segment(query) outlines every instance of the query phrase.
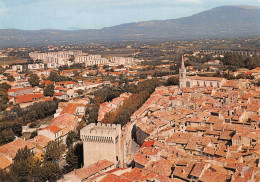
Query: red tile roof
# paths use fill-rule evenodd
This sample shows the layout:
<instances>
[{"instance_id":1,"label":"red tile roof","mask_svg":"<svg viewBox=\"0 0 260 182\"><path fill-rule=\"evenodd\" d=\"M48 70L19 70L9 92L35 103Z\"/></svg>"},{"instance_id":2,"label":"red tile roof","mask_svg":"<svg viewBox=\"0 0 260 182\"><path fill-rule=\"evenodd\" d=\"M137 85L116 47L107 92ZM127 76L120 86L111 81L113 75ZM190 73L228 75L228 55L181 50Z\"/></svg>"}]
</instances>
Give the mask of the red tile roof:
<instances>
[{"instance_id":1,"label":"red tile roof","mask_svg":"<svg viewBox=\"0 0 260 182\"><path fill-rule=\"evenodd\" d=\"M13 92L21 90L34 89L31 87L27 87L23 88L20 88L8 89L8 92Z\"/></svg>"},{"instance_id":2,"label":"red tile roof","mask_svg":"<svg viewBox=\"0 0 260 182\"><path fill-rule=\"evenodd\" d=\"M56 133L61 130L61 128L57 126L53 125L46 127L40 130L48 130L52 132L52 133Z\"/></svg>"},{"instance_id":3,"label":"red tile roof","mask_svg":"<svg viewBox=\"0 0 260 182\"><path fill-rule=\"evenodd\" d=\"M78 169L69 173L70 174L77 176L80 180L88 179L90 177L96 174L97 174L103 170L105 170L105 169L114 165L114 163L110 161L106 160L100 160L102 161L98 161L98 162L91 165L87 167Z\"/></svg>"},{"instance_id":4,"label":"red tile roof","mask_svg":"<svg viewBox=\"0 0 260 182\"><path fill-rule=\"evenodd\" d=\"M6 156L0 154L0 162L1 160L0 165L0 169L5 169L11 165L12 163L11 159L10 161Z\"/></svg>"},{"instance_id":5,"label":"red tile roof","mask_svg":"<svg viewBox=\"0 0 260 182\"><path fill-rule=\"evenodd\" d=\"M11 157L13 159L15 156L19 148L20 149L21 149L25 147L26 146L30 149L31 149L35 146L34 145L20 138L18 138L18 139L4 145L0 146L0 154L4 154L3 155Z\"/></svg>"},{"instance_id":6,"label":"red tile roof","mask_svg":"<svg viewBox=\"0 0 260 182\"><path fill-rule=\"evenodd\" d=\"M154 141L147 141L145 142L144 142L142 146L141 145L141 149L143 147L152 147L154 143Z\"/></svg>"},{"instance_id":7,"label":"red tile roof","mask_svg":"<svg viewBox=\"0 0 260 182\"><path fill-rule=\"evenodd\" d=\"M14 97L17 103L23 103L32 102L40 98L44 98L44 95L40 93L41 94L31 94L19 95Z\"/></svg>"},{"instance_id":8,"label":"red tile roof","mask_svg":"<svg viewBox=\"0 0 260 182\"><path fill-rule=\"evenodd\" d=\"M122 177L111 174L106 175L102 180L99 181L102 182L132 182L134 181L123 177Z\"/></svg>"}]
</instances>

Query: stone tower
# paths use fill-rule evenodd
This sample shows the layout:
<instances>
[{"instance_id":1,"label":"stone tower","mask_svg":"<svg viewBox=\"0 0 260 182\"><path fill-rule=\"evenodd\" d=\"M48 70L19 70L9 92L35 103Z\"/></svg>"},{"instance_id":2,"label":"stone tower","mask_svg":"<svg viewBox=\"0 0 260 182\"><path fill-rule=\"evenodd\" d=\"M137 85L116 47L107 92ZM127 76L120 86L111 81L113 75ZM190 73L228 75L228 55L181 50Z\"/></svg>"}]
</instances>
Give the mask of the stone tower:
<instances>
[{"instance_id":1,"label":"stone tower","mask_svg":"<svg viewBox=\"0 0 260 182\"><path fill-rule=\"evenodd\" d=\"M179 84L180 88L185 87L186 81L186 68L184 64L184 60L182 55L181 68L179 70Z\"/></svg>"},{"instance_id":2,"label":"stone tower","mask_svg":"<svg viewBox=\"0 0 260 182\"><path fill-rule=\"evenodd\" d=\"M106 159L110 161L115 163L116 167L122 167L123 163L123 157L122 150L120 150L121 136L121 125L119 124L110 124L92 123L80 130L80 136L83 142L83 151L84 167L86 167L100 160Z\"/></svg>"}]
</instances>

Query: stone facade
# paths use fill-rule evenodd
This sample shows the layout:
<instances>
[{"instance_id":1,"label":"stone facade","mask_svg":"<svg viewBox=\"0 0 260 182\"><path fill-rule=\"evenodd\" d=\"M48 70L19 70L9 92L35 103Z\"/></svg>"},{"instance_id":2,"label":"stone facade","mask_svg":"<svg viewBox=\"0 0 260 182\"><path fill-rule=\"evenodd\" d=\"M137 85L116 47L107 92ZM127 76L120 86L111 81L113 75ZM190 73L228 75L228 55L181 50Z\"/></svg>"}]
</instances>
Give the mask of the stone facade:
<instances>
[{"instance_id":1,"label":"stone facade","mask_svg":"<svg viewBox=\"0 0 260 182\"><path fill-rule=\"evenodd\" d=\"M117 124L110 124L92 123L80 130L80 136L83 142L83 149L84 167L86 167L101 160L106 159L115 163L117 167L118 166L121 167L123 162L122 156L123 157L122 151L120 151L121 135L121 125Z\"/></svg>"}]
</instances>

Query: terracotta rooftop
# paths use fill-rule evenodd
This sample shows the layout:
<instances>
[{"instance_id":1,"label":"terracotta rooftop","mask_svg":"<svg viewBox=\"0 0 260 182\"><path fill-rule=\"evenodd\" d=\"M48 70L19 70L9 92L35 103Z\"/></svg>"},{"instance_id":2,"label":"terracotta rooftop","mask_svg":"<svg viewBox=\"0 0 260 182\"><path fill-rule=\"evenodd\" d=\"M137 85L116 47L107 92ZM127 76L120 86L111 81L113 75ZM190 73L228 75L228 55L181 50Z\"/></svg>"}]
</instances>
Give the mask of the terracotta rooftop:
<instances>
[{"instance_id":1,"label":"terracotta rooftop","mask_svg":"<svg viewBox=\"0 0 260 182\"><path fill-rule=\"evenodd\" d=\"M5 156L1 154L0 155L0 162L1 160L0 165L0 170L6 169L8 167L12 164L12 161L10 160Z\"/></svg>"},{"instance_id":2,"label":"terracotta rooftop","mask_svg":"<svg viewBox=\"0 0 260 182\"><path fill-rule=\"evenodd\" d=\"M14 158L18 150L24 148L26 146L29 148L27 149L31 149L35 146L29 142L26 141L20 138L17 139L9 143L5 144L1 146L0 147L0 154L7 156L8 156L12 159Z\"/></svg>"},{"instance_id":3,"label":"terracotta rooftop","mask_svg":"<svg viewBox=\"0 0 260 182\"><path fill-rule=\"evenodd\" d=\"M107 175L99 181L102 182L133 182L133 180L128 179L124 177L117 176L112 174L109 174Z\"/></svg>"},{"instance_id":4,"label":"terracotta rooftop","mask_svg":"<svg viewBox=\"0 0 260 182\"><path fill-rule=\"evenodd\" d=\"M97 174L103 170L104 170L114 165L114 163L110 161L106 160L102 160L98 161L98 162L91 165L87 167L78 169L69 173L70 174L77 176L80 180L84 180L96 174Z\"/></svg>"},{"instance_id":5,"label":"terracotta rooftop","mask_svg":"<svg viewBox=\"0 0 260 182\"><path fill-rule=\"evenodd\" d=\"M41 98L44 98L44 95L40 93L41 94L31 94L19 95L14 97L16 101L16 102L21 103L33 102L34 101Z\"/></svg>"},{"instance_id":6,"label":"terracotta rooftop","mask_svg":"<svg viewBox=\"0 0 260 182\"><path fill-rule=\"evenodd\" d=\"M57 126L53 125L51 126L50 126L40 129L43 130L48 130L52 132L52 133L56 133L61 130L61 128Z\"/></svg>"}]
</instances>

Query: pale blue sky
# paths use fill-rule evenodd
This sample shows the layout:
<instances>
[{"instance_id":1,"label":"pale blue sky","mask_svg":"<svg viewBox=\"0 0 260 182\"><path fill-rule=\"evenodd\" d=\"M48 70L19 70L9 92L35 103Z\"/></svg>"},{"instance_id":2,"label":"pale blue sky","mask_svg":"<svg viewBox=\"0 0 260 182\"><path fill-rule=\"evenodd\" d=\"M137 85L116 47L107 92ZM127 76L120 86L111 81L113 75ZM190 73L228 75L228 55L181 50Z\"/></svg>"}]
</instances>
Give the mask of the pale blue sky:
<instances>
[{"instance_id":1,"label":"pale blue sky","mask_svg":"<svg viewBox=\"0 0 260 182\"><path fill-rule=\"evenodd\" d=\"M71 27L75 27L85 29L101 28L126 23L150 20L156 20L171 19L188 16L206 10L219 6L228 5L253 5L260 6L260 0L0 0L0 29L7 28L13 28L31 30L51 28L60 29L67 29Z\"/></svg>"}]
</instances>

